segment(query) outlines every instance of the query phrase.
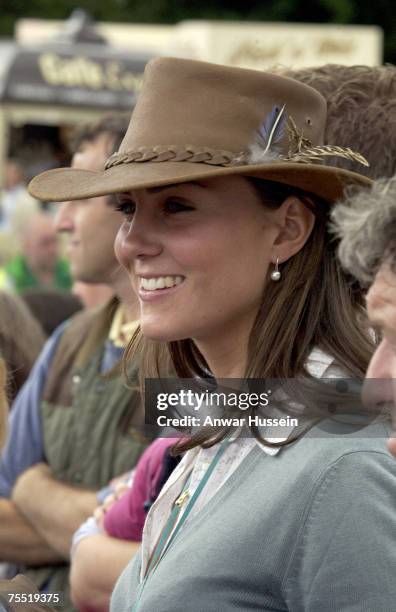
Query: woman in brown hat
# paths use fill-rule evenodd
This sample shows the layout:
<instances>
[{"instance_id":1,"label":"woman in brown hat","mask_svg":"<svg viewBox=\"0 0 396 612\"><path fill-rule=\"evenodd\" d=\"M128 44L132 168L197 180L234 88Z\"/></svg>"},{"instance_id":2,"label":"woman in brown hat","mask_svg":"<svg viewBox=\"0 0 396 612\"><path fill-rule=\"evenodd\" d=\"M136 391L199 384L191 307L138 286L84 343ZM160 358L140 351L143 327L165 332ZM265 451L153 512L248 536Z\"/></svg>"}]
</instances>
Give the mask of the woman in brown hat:
<instances>
[{"instance_id":1,"label":"woman in brown hat","mask_svg":"<svg viewBox=\"0 0 396 612\"><path fill-rule=\"evenodd\" d=\"M372 347L361 319L362 294L352 290L338 264L326 225L329 208L347 185L369 184L367 178L323 163L331 154L366 161L349 149L322 146L327 104L318 92L291 79L264 73L165 57L150 63L146 70L144 86L119 152L111 157L101 174L64 168L40 175L31 184L31 193L44 200L60 200L116 193L124 218L116 243L116 252L141 300L141 330L131 350L141 350L141 379L168 375L170 363L180 378L255 379L254 385L269 379L363 378ZM393 610L396 591L388 570L395 558L395 464L386 450L384 425L373 426L374 433L359 438L345 426L312 427L305 436L291 427L275 440L246 417L245 427L202 428L178 448L188 450L150 510L145 526L141 552L123 573L113 594L112 611L154 612L276 610L309 612ZM248 394L253 415L260 394ZM289 399L290 411L297 405Z\"/></svg>"}]
</instances>

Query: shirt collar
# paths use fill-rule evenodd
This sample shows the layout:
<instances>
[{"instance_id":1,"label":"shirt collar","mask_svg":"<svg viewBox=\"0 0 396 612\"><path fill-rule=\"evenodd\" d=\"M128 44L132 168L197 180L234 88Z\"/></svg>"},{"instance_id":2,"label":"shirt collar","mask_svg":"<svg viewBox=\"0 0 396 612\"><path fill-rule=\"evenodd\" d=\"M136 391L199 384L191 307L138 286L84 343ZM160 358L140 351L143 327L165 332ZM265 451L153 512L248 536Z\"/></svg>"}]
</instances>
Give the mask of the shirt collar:
<instances>
[{"instance_id":1,"label":"shirt collar","mask_svg":"<svg viewBox=\"0 0 396 612\"><path fill-rule=\"evenodd\" d=\"M318 348L314 348L310 353L305 364L306 369L310 375L316 378L333 378L337 376L342 376L340 369L335 364L335 359L324 351ZM251 439L252 446L257 446L267 455L273 456L278 454L282 447L271 447L259 442L254 438ZM295 427L289 427L285 429L285 436L280 438L267 438L268 442L273 443L286 441L292 433Z\"/></svg>"},{"instance_id":2,"label":"shirt collar","mask_svg":"<svg viewBox=\"0 0 396 612\"><path fill-rule=\"evenodd\" d=\"M131 339L134 332L139 325L139 321L125 322L125 309L123 304L119 304L113 318L108 337L111 342L118 348L125 348Z\"/></svg>"}]
</instances>

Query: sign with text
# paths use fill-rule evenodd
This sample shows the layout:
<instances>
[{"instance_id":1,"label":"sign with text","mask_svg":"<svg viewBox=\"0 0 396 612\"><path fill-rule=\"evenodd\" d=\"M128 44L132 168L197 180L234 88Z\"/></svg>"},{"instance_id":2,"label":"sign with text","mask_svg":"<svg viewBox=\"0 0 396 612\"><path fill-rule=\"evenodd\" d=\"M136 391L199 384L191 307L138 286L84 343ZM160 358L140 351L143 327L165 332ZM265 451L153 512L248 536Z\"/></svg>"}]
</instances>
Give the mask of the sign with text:
<instances>
[{"instance_id":1,"label":"sign with text","mask_svg":"<svg viewBox=\"0 0 396 612\"><path fill-rule=\"evenodd\" d=\"M144 68L148 58L137 58L105 53L96 56L88 53L85 46L76 46L75 50L52 49L32 50L17 48L15 56L8 70L2 98L7 101L29 103L55 104L72 106L131 110L141 86Z\"/></svg>"}]
</instances>

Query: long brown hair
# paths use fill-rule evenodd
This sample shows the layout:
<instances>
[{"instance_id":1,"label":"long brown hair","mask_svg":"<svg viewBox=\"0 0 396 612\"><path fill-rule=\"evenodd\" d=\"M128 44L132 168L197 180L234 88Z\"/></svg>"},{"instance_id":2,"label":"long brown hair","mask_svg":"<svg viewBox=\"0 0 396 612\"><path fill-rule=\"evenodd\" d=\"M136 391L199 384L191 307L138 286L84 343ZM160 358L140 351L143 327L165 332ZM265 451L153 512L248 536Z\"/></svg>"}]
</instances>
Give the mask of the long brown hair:
<instances>
[{"instance_id":1,"label":"long brown hair","mask_svg":"<svg viewBox=\"0 0 396 612\"><path fill-rule=\"evenodd\" d=\"M6 390L6 381L7 375L6 368L4 360L0 356L0 451L2 447L6 436L7 421L8 409L8 404Z\"/></svg>"},{"instance_id":2,"label":"long brown hair","mask_svg":"<svg viewBox=\"0 0 396 612\"><path fill-rule=\"evenodd\" d=\"M298 196L315 214L316 220L312 233L303 248L282 266L282 279L279 283L268 282L265 287L260 308L251 332L249 342L246 378L294 378L300 375L308 375L304 367L312 348L320 348L334 358L336 364L344 369L346 376L362 379L374 348L368 332L369 327L365 316L362 290L343 272L336 256L336 241L329 235L327 227L329 205L316 196L289 186L258 179L249 178L256 189L264 205L270 208L278 208L289 195ZM140 355L140 383L143 391L145 378L164 378L175 375L181 378L208 377L209 367L191 339L164 343L145 339L138 329L125 354L126 362L137 350ZM213 433L201 432L186 442L178 445L178 450L186 450L198 445L210 446L224 438L229 430L224 430L213 439Z\"/></svg>"},{"instance_id":3,"label":"long brown hair","mask_svg":"<svg viewBox=\"0 0 396 612\"><path fill-rule=\"evenodd\" d=\"M5 361L7 368L7 389L9 402L11 403L26 380L45 342L45 335L38 321L31 312L28 306L19 295L0 290L0 352Z\"/></svg>"}]
</instances>

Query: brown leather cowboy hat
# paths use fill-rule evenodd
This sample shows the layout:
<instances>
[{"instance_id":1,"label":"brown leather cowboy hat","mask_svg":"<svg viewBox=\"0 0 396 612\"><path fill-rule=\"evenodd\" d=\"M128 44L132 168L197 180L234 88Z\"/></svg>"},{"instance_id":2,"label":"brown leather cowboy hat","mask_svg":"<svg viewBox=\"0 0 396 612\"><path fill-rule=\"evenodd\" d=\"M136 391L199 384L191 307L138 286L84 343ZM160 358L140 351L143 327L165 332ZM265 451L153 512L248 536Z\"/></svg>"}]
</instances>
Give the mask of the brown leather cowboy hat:
<instances>
[{"instance_id":1,"label":"brown leather cowboy hat","mask_svg":"<svg viewBox=\"0 0 396 612\"><path fill-rule=\"evenodd\" d=\"M362 175L325 164L326 159L334 155L354 159L367 165L366 160L356 152L335 146L322 146L326 117L326 101L316 90L290 78L263 72L175 58L159 58L149 62L145 71L143 87L120 149L108 161L104 170L99 172L68 168L55 169L40 174L30 182L29 191L34 197L46 201L61 201L88 198L101 195L232 174L240 174L288 184L318 195L328 201L333 201L342 195L345 184L368 185L372 182Z\"/></svg>"}]
</instances>

